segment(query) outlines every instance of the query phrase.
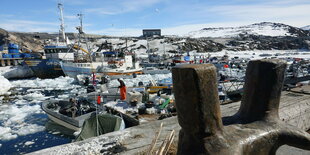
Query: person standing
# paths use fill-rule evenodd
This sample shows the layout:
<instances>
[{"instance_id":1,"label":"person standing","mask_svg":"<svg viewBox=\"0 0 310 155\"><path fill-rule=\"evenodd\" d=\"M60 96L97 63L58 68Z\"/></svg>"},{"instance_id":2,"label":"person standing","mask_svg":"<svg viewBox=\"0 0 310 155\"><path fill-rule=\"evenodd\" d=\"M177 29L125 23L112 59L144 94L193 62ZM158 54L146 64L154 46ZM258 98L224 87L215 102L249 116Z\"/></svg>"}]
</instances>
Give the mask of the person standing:
<instances>
[{"instance_id":1,"label":"person standing","mask_svg":"<svg viewBox=\"0 0 310 155\"><path fill-rule=\"evenodd\" d=\"M89 77L86 77L84 82L84 86L88 86L90 82L89 79Z\"/></svg>"},{"instance_id":2,"label":"person standing","mask_svg":"<svg viewBox=\"0 0 310 155\"><path fill-rule=\"evenodd\" d=\"M120 84L120 86L118 87L120 90L121 101L122 100L126 100L126 86L123 80L122 79L118 79L118 81Z\"/></svg>"}]
</instances>

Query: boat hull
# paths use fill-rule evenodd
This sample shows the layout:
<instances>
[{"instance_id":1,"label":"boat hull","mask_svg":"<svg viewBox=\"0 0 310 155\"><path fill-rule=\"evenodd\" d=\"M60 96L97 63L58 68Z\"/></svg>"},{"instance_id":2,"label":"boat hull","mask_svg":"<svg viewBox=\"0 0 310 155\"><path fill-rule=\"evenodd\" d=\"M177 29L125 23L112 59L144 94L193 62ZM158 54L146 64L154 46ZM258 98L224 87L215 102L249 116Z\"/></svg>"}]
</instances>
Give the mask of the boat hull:
<instances>
[{"instance_id":1,"label":"boat hull","mask_svg":"<svg viewBox=\"0 0 310 155\"><path fill-rule=\"evenodd\" d=\"M50 78L56 78L60 76L65 76L65 75L61 68L60 64L60 60L58 59L28 59L24 61L34 73L36 77L43 79Z\"/></svg>"},{"instance_id":2,"label":"boat hull","mask_svg":"<svg viewBox=\"0 0 310 155\"><path fill-rule=\"evenodd\" d=\"M78 67L77 64L76 64L72 62L61 62L60 64L63 71L65 75L73 78L77 79L77 75L91 75L93 73L98 73L97 68L101 68L101 66L97 64L96 65L92 65L89 63L84 65L89 65L92 67Z\"/></svg>"},{"instance_id":3,"label":"boat hull","mask_svg":"<svg viewBox=\"0 0 310 155\"><path fill-rule=\"evenodd\" d=\"M68 76L77 79L77 76L80 75L90 75L93 73L97 73L112 76L123 76L137 74L142 74L142 68L136 69L106 69L108 68L104 65L101 65L101 63L93 63L92 66L89 62L88 64L86 63L82 65L88 65L88 67L81 67L77 66L82 64L80 64L71 62L61 62L61 67L67 77Z\"/></svg>"},{"instance_id":4,"label":"boat hull","mask_svg":"<svg viewBox=\"0 0 310 155\"><path fill-rule=\"evenodd\" d=\"M49 103L55 102L59 102L57 101L52 101L50 102L46 102L42 103L41 107L43 111L47 114L50 119L56 123L67 128L77 131L81 129L85 120L89 118L93 113L96 113L96 111L93 111L82 115L74 118L66 116L66 115L61 114L57 111L47 108Z\"/></svg>"},{"instance_id":5,"label":"boat hull","mask_svg":"<svg viewBox=\"0 0 310 155\"><path fill-rule=\"evenodd\" d=\"M47 113L48 117L53 121L58 124L67 128L75 131L79 131L81 128L82 127L78 127L68 123L58 118L53 116L53 115Z\"/></svg>"}]
</instances>

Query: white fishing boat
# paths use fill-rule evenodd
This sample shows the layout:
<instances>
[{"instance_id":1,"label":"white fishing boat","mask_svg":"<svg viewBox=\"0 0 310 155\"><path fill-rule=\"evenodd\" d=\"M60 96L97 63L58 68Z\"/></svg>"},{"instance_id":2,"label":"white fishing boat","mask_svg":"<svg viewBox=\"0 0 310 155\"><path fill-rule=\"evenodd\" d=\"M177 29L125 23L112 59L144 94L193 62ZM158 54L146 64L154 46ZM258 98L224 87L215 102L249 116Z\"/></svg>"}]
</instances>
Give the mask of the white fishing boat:
<instances>
[{"instance_id":1,"label":"white fishing boat","mask_svg":"<svg viewBox=\"0 0 310 155\"><path fill-rule=\"evenodd\" d=\"M90 75L93 73L102 73L103 69L107 67L108 66L107 62L81 62L67 61L63 61L59 64L61 64L61 67L65 75L76 79L78 75Z\"/></svg>"},{"instance_id":2,"label":"white fishing boat","mask_svg":"<svg viewBox=\"0 0 310 155\"><path fill-rule=\"evenodd\" d=\"M139 62L133 62L132 55L126 55L123 57L114 57L114 58L106 56L105 52L100 52L102 53L97 52L94 57L92 62L81 62L65 61L61 62L61 65L62 69L67 76L77 79L78 74L79 75L90 75L94 73L103 75L116 76L123 76L135 74L142 74L142 69L139 64Z\"/></svg>"},{"instance_id":3,"label":"white fishing boat","mask_svg":"<svg viewBox=\"0 0 310 155\"><path fill-rule=\"evenodd\" d=\"M81 101L79 101L78 106L74 107L70 101L64 101L50 100L52 101L42 103L42 110L47 114L50 119L56 123L72 130L77 131L81 129L85 120L91 117L91 115L95 114L97 112L105 110L103 109L98 106L96 110L96 105L85 100Z\"/></svg>"},{"instance_id":4,"label":"white fishing boat","mask_svg":"<svg viewBox=\"0 0 310 155\"><path fill-rule=\"evenodd\" d=\"M109 61L108 62L109 65L102 71L103 74L111 76L118 75L127 75L138 74L142 74L142 69L139 64L139 62L134 62L132 57L134 57L131 55L125 55L124 58L118 59L116 59Z\"/></svg>"}]
</instances>

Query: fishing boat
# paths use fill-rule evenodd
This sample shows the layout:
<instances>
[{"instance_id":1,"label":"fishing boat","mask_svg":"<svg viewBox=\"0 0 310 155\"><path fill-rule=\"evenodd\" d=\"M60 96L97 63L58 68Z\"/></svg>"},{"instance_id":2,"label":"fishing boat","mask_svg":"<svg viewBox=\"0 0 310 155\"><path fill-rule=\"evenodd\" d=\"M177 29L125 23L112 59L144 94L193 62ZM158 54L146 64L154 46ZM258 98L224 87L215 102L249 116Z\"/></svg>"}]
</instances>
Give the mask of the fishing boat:
<instances>
[{"instance_id":1,"label":"fishing boat","mask_svg":"<svg viewBox=\"0 0 310 155\"><path fill-rule=\"evenodd\" d=\"M173 59L172 57L172 62L177 64L186 63L193 63L194 62L189 55L185 56L181 54L177 54L179 55L174 55Z\"/></svg>"},{"instance_id":2,"label":"fishing boat","mask_svg":"<svg viewBox=\"0 0 310 155\"><path fill-rule=\"evenodd\" d=\"M50 119L56 123L72 130L77 131L81 129L85 120L89 118L97 112L100 112L105 110L99 106L96 107L96 105L86 100L79 100L77 104L77 106L74 106L72 102L64 100L59 101L57 100L53 100L46 102L42 103L42 110L47 114Z\"/></svg>"},{"instance_id":3,"label":"fishing boat","mask_svg":"<svg viewBox=\"0 0 310 155\"><path fill-rule=\"evenodd\" d=\"M61 21L60 30L63 42L59 42L59 40L57 37L57 43L53 45L49 45L44 47L44 51L45 55L40 58L36 58L26 59L25 62L34 73L35 75L36 76L43 79L48 78L54 78L65 75L61 68L60 63L61 60L68 60L72 61L74 58L74 54L72 49L73 48L68 45L69 42L65 35L64 26L63 11L62 4L58 3L58 7L60 11L60 19Z\"/></svg>"},{"instance_id":4,"label":"fishing boat","mask_svg":"<svg viewBox=\"0 0 310 155\"><path fill-rule=\"evenodd\" d=\"M138 74L142 74L142 69L139 64L139 62L134 62L133 57L132 55L126 55L122 58L119 58L113 59L110 61L108 61L108 67L106 67L103 71L102 70L103 74L111 76L118 75L127 75Z\"/></svg>"},{"instance_id":5,"label":"fishing boat","mask_svg":"<svg viewBox=\"0 0 310 155\"><path fill-rule=\"evenodd\" d=\"M123 76L137 74L142 74L142 68L140 67L138 62L133 62L132 55L126 55L123 57L115 57L115 55L117 55L117 52L100 52L98 51L94 53L92 57L92 61L81 62L77 61L62 61L61 64L62 69L67 76L77 79L78 74L79 75L90 75L94 73L101 74L104 76L106 75L113 76ZM114 57L110 57L111 53Z\"/></svg>"},{"instance_id":6,"label":"fishing boat","mask_svg":"<svg viewBox=\"0 0 310 155\"><path fill-rule=\"evenodd\" d=\"M34 73L36 77L38 77L42 79L51 78L55 78L61 76L65 76L64 72L62 71L61 66L60 64L61 60L73 60L74 58L74 54L72 50L67 46L45 46L44 49L45 55L45 59L35 58L31 58L24 61Z\"/></svg>"},{"instance_id":7,"label":"fishing boat","mask_svg":"<svg viewBox=\"0 0 310 155\"><path fill-rule=\"evenodd\" d=\"M168 69L162 68L150 67L146 67L144 68L143 68L142 72L145 74L152 74L150 75L159 74L167 74L172 72Z\"/></svg>"}]
</instances>

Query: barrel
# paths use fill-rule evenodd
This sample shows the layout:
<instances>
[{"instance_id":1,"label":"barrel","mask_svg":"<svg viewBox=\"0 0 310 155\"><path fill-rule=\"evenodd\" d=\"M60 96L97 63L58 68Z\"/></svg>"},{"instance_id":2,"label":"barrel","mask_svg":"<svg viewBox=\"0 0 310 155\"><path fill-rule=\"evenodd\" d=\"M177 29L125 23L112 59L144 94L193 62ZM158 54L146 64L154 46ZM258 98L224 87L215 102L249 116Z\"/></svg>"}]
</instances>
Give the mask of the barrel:
<instances>
[{"instance_id":1,"label":"barrel","mask_svg":"<svg viewBox=\"0 0 310 155\"><path fill-rule=\"evenodd\" d=\"M19 49L17 49L9 48L8 51L8 53L12 54L17 53L19 53Z\"/></svg>"},{"instance_id":2,"label":"barrel","mask_svg":"<svg viewBox=\"0 0 310 155\"><path fill-rule=\"evenodd\" d=\"M13 43L9 43L8 45L8 49L19 49L19 46L18 45Z\"/></svg>"}]
</instances>

